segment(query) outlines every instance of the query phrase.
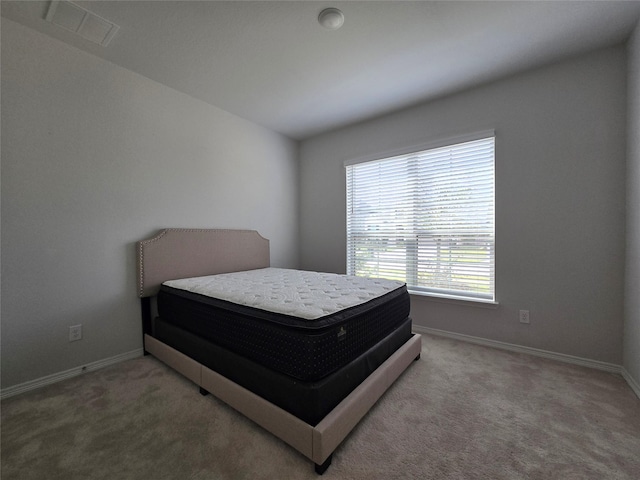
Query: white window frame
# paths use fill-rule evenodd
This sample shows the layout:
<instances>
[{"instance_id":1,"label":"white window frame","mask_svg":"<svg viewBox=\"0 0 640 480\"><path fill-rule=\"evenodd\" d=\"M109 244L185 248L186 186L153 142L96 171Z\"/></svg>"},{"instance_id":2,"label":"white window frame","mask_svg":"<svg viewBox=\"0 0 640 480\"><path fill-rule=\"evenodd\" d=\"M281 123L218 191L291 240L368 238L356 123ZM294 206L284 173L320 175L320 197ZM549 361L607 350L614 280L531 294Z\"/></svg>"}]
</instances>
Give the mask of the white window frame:
<instances>
[{"instance_id":1,"label":"white window frame","mask_svg":"<svg viewBox=\"0 0 640 480\"><path fill-rule=\"evenodd\" d=\"M345 162L347 178L347 274L391 278L405 280L411 293L449 299L496 304L495 277L495 131L489 130L395 150ZM434 190L426 185L424 178L433 179L440 165L424 159L443 159L442 154L458 154L468 143L485 140L484 147L492 147L490 153L483 153L469 165L482 170L482 178L478 185L468 186L478 203L473 205L481 209L477 217L481 221L461 224L453 215L448 224L437 228L424 226L429 222L415 219L419 215L433 215L434 206L424 207L425 192ZM381 218L376 220L369 204L358 211L357 204L364 198L378 198ZM430 245L441 245L442 239L448 239L446 254L453 259L449 264L443 259L441 247L438 256ZM412 212L405 220L393 200L396 193L403 207ZM363 249L365 238L371 246L372 258L355 252ZM406 177L423 184L421 188L407 187ZM470 174L451 166L451 171L463 178ZM380 172L380 181L366 176L375 170ZM418 199L422 207L411 206L416 202L406 200L407 195ZM362 182L371 183L372 190L365 190ZM467 267L472 273L463 275L459 271ZM354 191L360 187L359 199L354 199ZM436 266L448 268L448 274L444 274ZM441 196L435 202L436 207L441 205ZM382 175L386 168L391 168L383 179ZM462 245L481 245L471 249ZM367 164L365 168L357 169L360 164ZM359 171L359 177L354 177L354 171ZM356 178L359 185L350 184ZM469 236L467 231L478 232ZM387 177L389 188L380 188L387 185ZM470 209L467 213L476 214ZM358 236L363 242L358 243Z\"/></svg>"}]
</instances>

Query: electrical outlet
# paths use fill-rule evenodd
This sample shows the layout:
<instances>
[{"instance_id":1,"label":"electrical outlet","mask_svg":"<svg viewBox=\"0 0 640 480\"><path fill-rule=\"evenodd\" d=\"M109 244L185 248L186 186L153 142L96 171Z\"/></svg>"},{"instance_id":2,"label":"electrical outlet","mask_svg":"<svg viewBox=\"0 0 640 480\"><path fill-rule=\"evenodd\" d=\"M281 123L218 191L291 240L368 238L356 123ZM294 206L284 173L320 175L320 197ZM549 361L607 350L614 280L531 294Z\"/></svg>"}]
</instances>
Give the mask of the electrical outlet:
<instances>
[{"instance_id":1,"label":"electrical outlet","mask_svg":"<svg viewBox=\"0 0 640 480\"><path fill-rule=\"evenodd\" d=\"M519 319L520 323L529 324L530 322L530 315L528 310L520 310L519 313Z\"/></svg>"},{"instance_id":2,"label":"electrical outlet","mask_svg":"<svg viewBox=\"0 0 640 480\"><path fill-rule=\"evenodd\" d=\"M69 342L77 341L82 339L82 325L76 325L74 326L70 326L69 329Z\"/></svg>"}]
</instances>

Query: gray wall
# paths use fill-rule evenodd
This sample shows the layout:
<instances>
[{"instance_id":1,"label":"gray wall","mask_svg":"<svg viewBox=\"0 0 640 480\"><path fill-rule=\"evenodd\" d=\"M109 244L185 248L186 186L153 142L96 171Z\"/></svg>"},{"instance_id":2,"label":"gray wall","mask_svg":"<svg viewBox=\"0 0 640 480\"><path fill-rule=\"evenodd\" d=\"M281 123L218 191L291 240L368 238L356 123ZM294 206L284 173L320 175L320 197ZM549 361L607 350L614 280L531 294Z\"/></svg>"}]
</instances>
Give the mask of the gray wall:
<instances>
[{"instance_id":1,"label":"gray wall","mask_svg":"<svg viewBox=\"0 0 640 480\"><path fill-rule=\"evenodd\" d=\"M638 386L640 383L640 23L629 43L628 53L629 57L629 82L628 89L629 105L628 128L627 187L627 231L626 264L625 314L624 337L624 368L633 378Z\"/></svg>"},{"instance_id":2,"label":"gray wall","mask_svg":"<svg viewBox=\"0 0 640 480\"><path fill-rule=\"evenodd\" d=\"M441 302L418 296L412 297L412 317L418 325L617 364L622 364L625 192L626 91L626 56L624 46L595 52L436 101L303 141L300 148L301 268L344 272L346 259L344 161L410 145L488 129L496 129L496 179L497 289L498 308L491 309ZM518 323L518 309L530 309L531 325Z\"/></svg>"},{"instance_id":3,"label":"gray wall","mask_svg":"<svg viewBox=\"0 0 640 480\"><path fill-rule=\"evenodd\" d=\"M298 266L298 186L297 143L272 132L3 18L2 23L2 325L2 384L4 388L138 349L142 347L138 300L135 294L135 243L164 227L215 227L256 229L271 240L273 266ZM83 324L83 341L68 343L68 325Z\"/></svg>"}]
</instances>

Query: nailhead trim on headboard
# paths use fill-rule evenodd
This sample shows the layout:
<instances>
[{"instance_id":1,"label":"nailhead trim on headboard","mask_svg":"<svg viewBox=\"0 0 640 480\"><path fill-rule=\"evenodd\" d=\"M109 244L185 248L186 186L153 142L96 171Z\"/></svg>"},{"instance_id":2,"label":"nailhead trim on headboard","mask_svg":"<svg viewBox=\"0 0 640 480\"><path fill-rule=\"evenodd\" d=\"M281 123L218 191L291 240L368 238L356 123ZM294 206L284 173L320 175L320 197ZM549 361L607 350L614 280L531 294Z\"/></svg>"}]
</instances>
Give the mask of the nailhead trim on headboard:
<instances>
[{"instance_id":1,"label":"nailhead trim on headboard","mask_svg":"<svg viewBox=\"0 0 640 480\"><path fill-rule=\"evenodd\" d=\"M268 267L270 263L269 258L269 241L254 230L214 229L189 229L172 228L163 230L150 239L139 241L137 245L138 289L138 296L142 297L154 295L163 281L178 278ZM153 250L154 244L163 244L166 249ZM155 276L148 279L148 273L151 266ZM190 236L190 234L203 234L202 239L198 235ZM184 243L188 244L189 249L185 251Z\"/></svg>"}]
</instances>

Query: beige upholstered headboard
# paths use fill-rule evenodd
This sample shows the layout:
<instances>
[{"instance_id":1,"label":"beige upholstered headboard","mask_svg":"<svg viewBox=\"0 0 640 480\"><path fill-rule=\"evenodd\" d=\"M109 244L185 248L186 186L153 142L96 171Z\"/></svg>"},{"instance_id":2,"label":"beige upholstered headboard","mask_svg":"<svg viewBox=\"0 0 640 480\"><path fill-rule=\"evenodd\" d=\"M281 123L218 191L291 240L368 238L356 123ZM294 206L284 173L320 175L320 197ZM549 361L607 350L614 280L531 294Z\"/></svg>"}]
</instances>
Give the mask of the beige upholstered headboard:
<instances>
[{"instance_id":1,"label":"beige upholstered headboard","mask_svg":"<svg viewBox=\"0 0 640 480\"><path fill-rule=\"evenodd\" d=\"M269 240L264 238L255 230L199 229L165 229L154 237L137 243L138 287L138 296L142 298L156 295L162 283L167 280L270 267Z\"/></svg>"}]
</instances>

